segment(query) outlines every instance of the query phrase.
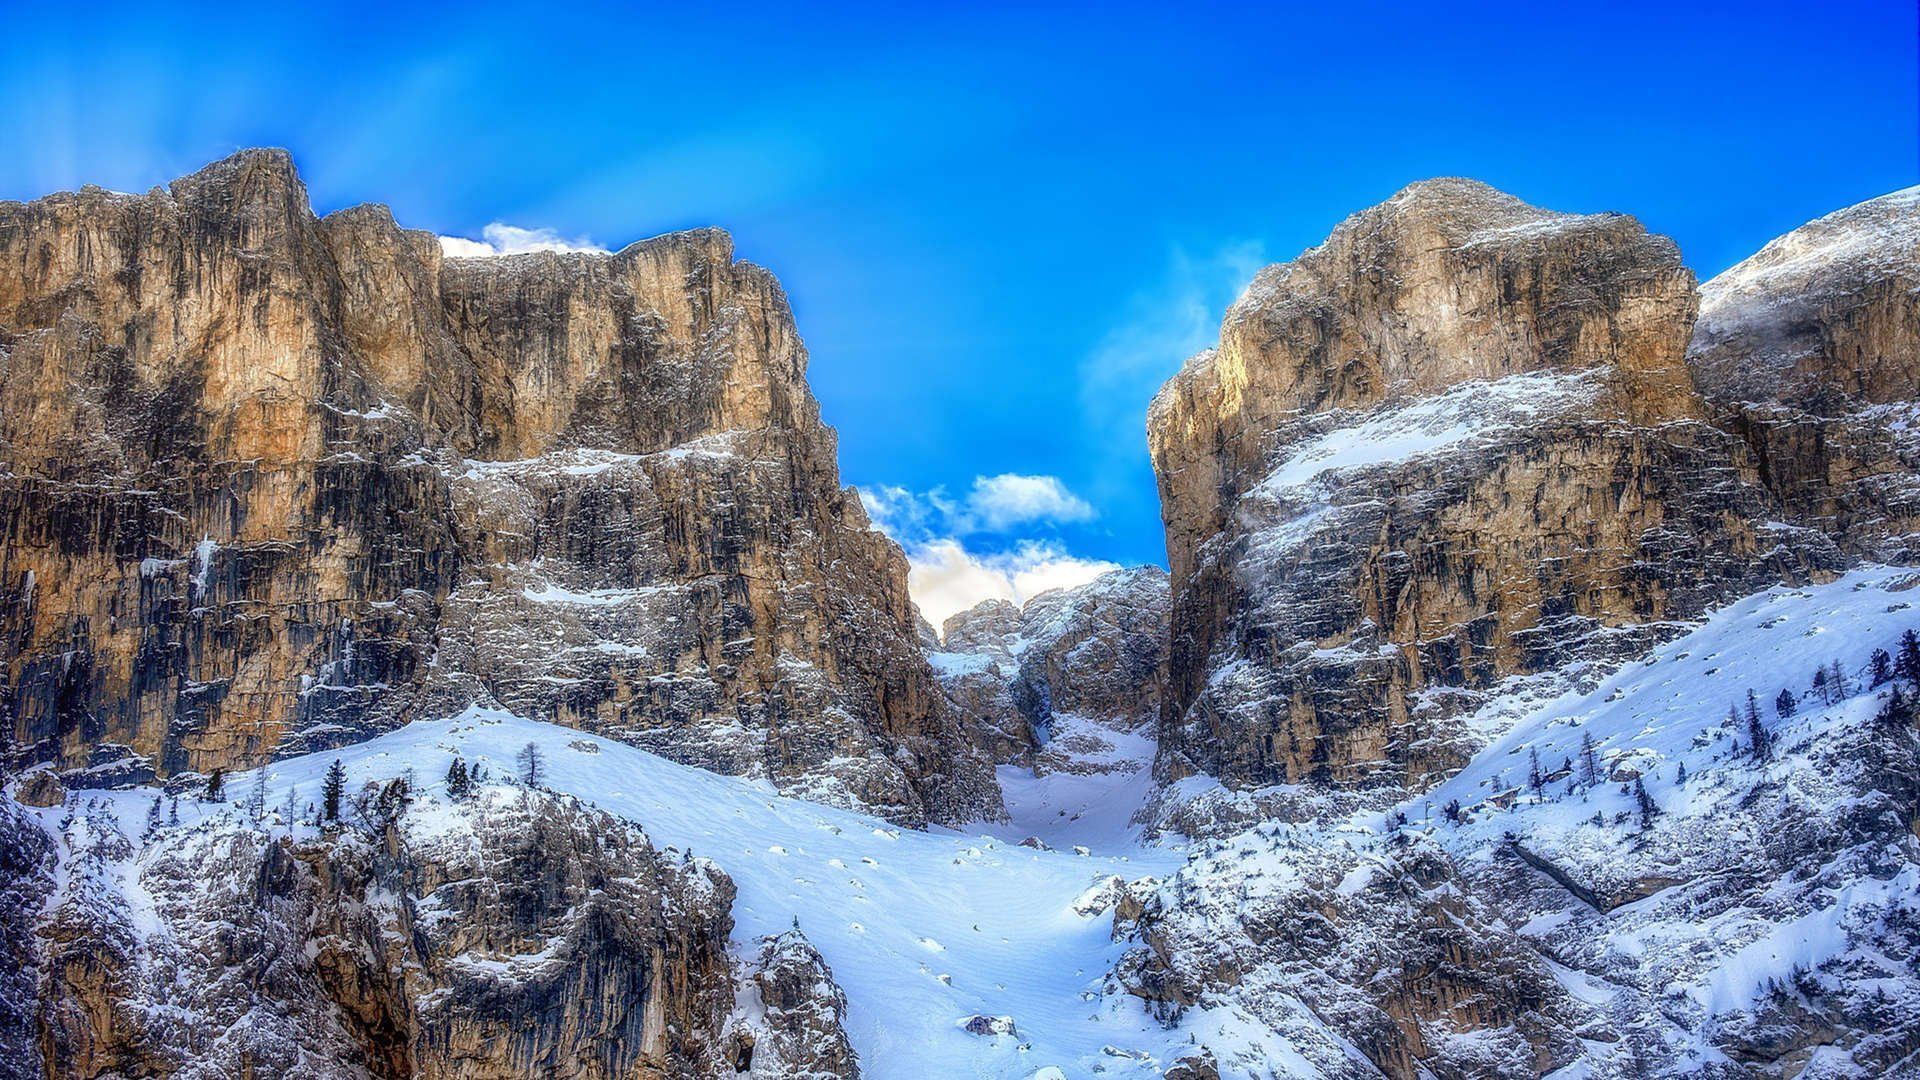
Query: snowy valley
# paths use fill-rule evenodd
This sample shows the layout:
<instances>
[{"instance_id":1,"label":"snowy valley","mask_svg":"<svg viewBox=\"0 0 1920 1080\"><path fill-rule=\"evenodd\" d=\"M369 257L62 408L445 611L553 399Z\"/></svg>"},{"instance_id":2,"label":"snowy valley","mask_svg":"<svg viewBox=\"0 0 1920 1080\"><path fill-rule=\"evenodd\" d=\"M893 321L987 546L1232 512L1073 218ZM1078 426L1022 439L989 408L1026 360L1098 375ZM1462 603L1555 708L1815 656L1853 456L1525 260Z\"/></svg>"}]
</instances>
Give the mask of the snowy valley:
<instances>
[{"instance_id":1,"label":"snowy valley","mask_svg":"<svg viewBox=\"0 0 1920 1080\"><path fill-rule=\"evenodd\" d=\"M1547 212L1467 179L1426 180L1343 222L1323 244L1256 275L1207 348L1168 381L1146 417L1170 568L1139 567L926 624L911 599L905 556L842 482L784 293L715 229L669 235L620 250L454 257L377 206L316 217L285 153L249 150L141 197L91 190L0 206L0 656L0 1077L920 1078L1253 1080L1680 1077L1781 1080L1920 1075L1920 442L1920 198L1903 191L1809 224L1703 286L1672 243L1624 215Z\"/></svg>"}]
</instances>

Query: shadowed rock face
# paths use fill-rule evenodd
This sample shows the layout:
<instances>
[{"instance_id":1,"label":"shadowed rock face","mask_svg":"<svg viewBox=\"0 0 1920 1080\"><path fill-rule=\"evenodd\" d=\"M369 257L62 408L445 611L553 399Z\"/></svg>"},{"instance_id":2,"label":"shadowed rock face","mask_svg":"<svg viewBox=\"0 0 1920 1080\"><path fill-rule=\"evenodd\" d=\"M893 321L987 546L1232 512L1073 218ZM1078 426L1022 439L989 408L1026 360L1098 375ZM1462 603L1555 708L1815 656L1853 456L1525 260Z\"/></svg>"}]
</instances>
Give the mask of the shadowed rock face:
<instances>
[{"instance_id":1,"label":"shadowed rock face","mask_svg":"<svg viewBox=\"0 0 1920 1080\"><path fill-rule=\"evenodd\" d=\"M1714 601L1839 561L1825 537L1768 525L1770 503L1742 442L1711 425L1684 360L1696 293L1674 245L1622 215L1577 216L1543 211L1469 180L1419 183L1340 225L1325 243L1288 264L1265 268L1224 319L1220 346L1193 359L1158 395L1148 419L1173 575L1171 674L1161 729L1160 766L1166 779L1202 770L1235 787L1313 780L1344 788L1400 787L1458 766L1472 748L1447 721L1499 679L1588 659L1623 658Z\"/></svg>"},{"instance_id":2,"label":"shadowed rock face","mask_svg":"<svg viewBox=\"0 0 1920 1080\"><path fill-rule=\"evenodd\" d=\"M31 1072L50 1076L199 1075L410 1078L548 1076L593 1080L631 1080L723 1074L722 1029L732 1003L730 880L710 864L656 851L636 828L562 797L494 787L465 803L406 813L377 836L352 828L298 844L234 819L168 831L161 846L143 853L102 810L83 809L64 826L68 886L37 928L43 973L30 1015L35 1028ZM0 848L11 851L44 835L34 823L0 818Z\"/></svg>"},{"instance_id":3,"label":"shadowed rock face","mask_svg":"<svg viewBox=\"0 0 1920 1080\"><path fill-rule=\"evenodd\" d=\"M709 229L640 242L619 253L444 260L434 236L399 229L383 207L359 207L317 219L285 153L249 150L142 197L91 190L0 206L0 651L6 722L28 759L86 767L104 746L161 774L240 766L280 753L348 742L407 721L485 701L602 732L697 765L770 778L790 793L877 811L904 823L975 818L999 809L986 764L965 746L918 647L903 558L839 485L833 441L803 380L806 358L781 289L764 270L733 260L729 238Z\"/></svg>"},{"instance_id":4,"label":"shadowed rock face","mask_svg":"<svg viewBox=\"0 0 1920 1080\"><path fill-rule=\"evenodd\" d=\"M1702 286L1702 306L1688 360L1717 419L1748 441L1764 482L1792 518L1830 533L1847 549L1877 560L1906 562L1920 554L1920 428L1914 424L1920 392L1920 189L1907 189L1836 212L1777 238L1759 252Z\"/></svg>"},{"instance_id":5,"label":"shadowed rock face","mask_svg":"<svg viewBox=\"0 0 1920 1080\"><path fill-rule=\"evenodd\" d=\"M1054 721L1063 715L1113 732L1133 732L1154 722L1166 678L1166 641L1169 598L1166 574L1155 566L1113 571L1081 586L1046 591L1019 607L1003 600L989 600L948 618L935 660L941 684L976 744L1000 763L1031 763L1055 769L1086 756L1072 747L1059 747L1049 761L1035 761L1035 752L1057 734ZM1079 736L1099 740L1096 730Z\"/></svg>"}]
</instances>

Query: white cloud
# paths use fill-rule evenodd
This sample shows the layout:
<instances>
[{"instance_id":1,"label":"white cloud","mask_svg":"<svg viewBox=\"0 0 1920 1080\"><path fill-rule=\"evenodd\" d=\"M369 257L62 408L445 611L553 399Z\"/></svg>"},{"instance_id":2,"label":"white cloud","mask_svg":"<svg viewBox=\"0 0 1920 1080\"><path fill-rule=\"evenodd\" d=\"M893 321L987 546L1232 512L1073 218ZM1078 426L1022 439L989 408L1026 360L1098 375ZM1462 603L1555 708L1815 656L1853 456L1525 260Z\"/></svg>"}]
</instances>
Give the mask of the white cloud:
<instances>
[{"instance_id":1,"label":"white cloud","mask_svg":"<svg viewBox=\"0 0 1920 1080\"><path fill-rule=\"evenodd\" d=\"M949 617L989 599L1004 599L1020 605L1033 596L1051 589L1077 586L1120 567L1117 563L1072 557L1056 545L1029 541L1006 553L974 553L954 538L941 538L908 547L910 593L923 616L938 629Z\"/></svg>"},{"instance_id":2,"label":"white cloud","mask_svg":"<svg viewBox=\"0 0 1920 1080\"><path fill-rule=\"evenodd\" d=\"M1039 522L1067 523L1091 520L1096 514L1091 505L1073 493L1056 477L1048 475L1025 475L1008 473L989 477L976 477L966 507L980 527L990 531L1004 531L1011 526Z\"/></svg>"},{"instance_id":3,"label":"white cloud","mask_svg":"<svg viewBox=\"0 0 1920 1080\"><path fill-rule=\"evenodd\" d=\"M450 257L481 257L511 255L543 251L566 253L579 252L606 254L608 250L583 237L568 240L561 237L556 230L549 228L529 229L494 221L483 228L481 241L445 235L439 237L444 254Z\"/></svg>"},{"instance_id":4,"label":"white cloud","mask_svg":"<svg viewBox=\"0 0 1920 1080\"><path fill-rule=\"evenodd\" d=\"M983 532L1004 533L1019 526L1065 524L1089 521L1098 516L1093 506L1070 490L1057 476L1006 473L993 476L975 476L970 492L962 499L951 498L942 486L919 493L897 485L871 485L858 488L865 510L877 526L904 543L922 542L934 536L965 536Z\"/></svg>"}]
</instances>

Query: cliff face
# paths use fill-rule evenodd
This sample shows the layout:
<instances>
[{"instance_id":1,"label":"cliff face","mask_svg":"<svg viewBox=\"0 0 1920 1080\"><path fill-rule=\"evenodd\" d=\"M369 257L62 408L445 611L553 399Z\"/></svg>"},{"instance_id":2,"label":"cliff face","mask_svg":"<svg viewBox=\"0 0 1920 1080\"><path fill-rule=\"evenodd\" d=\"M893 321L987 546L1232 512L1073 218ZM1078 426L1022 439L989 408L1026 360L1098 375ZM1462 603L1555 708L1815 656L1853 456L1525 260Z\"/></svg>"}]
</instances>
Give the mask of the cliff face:
<instances>
[{"instance_id":1,"label":"cliff face","mask_svg":"<svg viewBox=\"0 0 1920 1080\"><path fill-rule=\"evenodd\" d=\"M1907 189L1836 212L1777 238L1751 257L1703 285L1701 315L1689 350L1689 364L1718 421L1748 441L1767 486L1794 519L1828 532L1850 551L1886 561L1912 561L1920 550L1920 437L1915 437L1915 401L1920 398L1920 189Z\"/></svg>"},{"instance_id":2,"label":"cliff face","mask_svg":"<svg viewBox=\"0 0 1920 1080\"><path fill-rule=\"evenodd\" d=\"M727 948L733 885L714 867L657 851L628 824L550 794L491 788L467 802L438 802L401 810L389 826L368 832L365 821L323 837L294 840L234 816L130 836L130 828L97 806L75 808L57 837L66 859L51 907L37 928L43 969L34 1017L36 1070L22 1058L23 1075L116 1076L504 1077L537 1075L599 1080L720 1074L732 974ZM38 825L11 820L14 838L38 834Z\"/></svg>"},{"instance_id":3,"label":"cliff face","mask_svg":"<svg viewBox=\"0 0 1920 1080\"><path fill-rule=\"evenodd\" d=\"M1161 730L1161 768L1169 779L1200 769L1235 787L1314 780L1340 788L1398 788L1457 768L1474 747L1452 719L1501 679L1590 659L1621 659L1647 646L1663 622L1696 615L1714 601L1839 562L1823 536L1768 526L1768 499L1741 441L1710 425L1684 359L1696 298L1675 246L1621 215L1578 216L1541 211L1472 181L1438 180L1415 185L1340 225L1326 242L1289 264L1264 269L1225 318L1219 347L1197 357L1160 392L1148 419L1173 572L1171 675Z\"/></svg>"},{"instance_id":4,"label":"cliff face","mask_svg":"<svg viewBox=\"0 0 1920 1080\"><path fill-rule=\"evenodd\" d=\"M1111 572L1085 585L1040 593L1021 607L994 599L948 618L939 652L932 653L943 688L979 746L999 763L1031 764L1041 769L1096 768L1112 753L1111 735L1137 734L1150 739L1166 677L1166 638L1169 601L1167 574L1151 566Z\"/></svg>"},{"instance_id":5,"label":"cliff face","mask_svg":"<svg viewBox=\"0 0 1920 1080\"><path fill-rule=\"evenodd\" d=\"M838 484L833 441L804 382L805 355L781 289L764 270L733 260L728 237L712 229L647 240L618 253L444 260L432 235L398 229L383 207L361 207L316 219L285 153L250 150L141 197L90 190L0 208L0 640L5 642L4 718L27 757L73 768L114 762L121 777L246 765L280 752L332 745L480 700L613 735L696 765L770 778L786 791L918 822L991 815L998 807L986 764L969 751L918 648L903 559Z\"/></svg>"}]
</instances>

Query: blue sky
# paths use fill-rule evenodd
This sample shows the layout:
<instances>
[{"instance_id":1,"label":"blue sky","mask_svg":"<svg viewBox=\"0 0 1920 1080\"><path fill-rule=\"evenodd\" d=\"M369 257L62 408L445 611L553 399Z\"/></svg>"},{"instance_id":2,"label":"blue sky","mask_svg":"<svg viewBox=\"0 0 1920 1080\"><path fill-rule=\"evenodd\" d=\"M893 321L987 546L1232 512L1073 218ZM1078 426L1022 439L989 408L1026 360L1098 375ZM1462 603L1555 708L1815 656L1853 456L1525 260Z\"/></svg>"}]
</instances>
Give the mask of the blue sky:
<instances>
[{"instance_id":1,"label":"blue sky","mask_svg":"<svg viewBox=\"0 0 1920 1080\"><path fill-rule=\"evenodd\" d=\"M1345 216L1424 176L1469 174L1555 210L1625 210L1675 239L1704 278L1809 217L1916 182L1915 12L1911 2L1813 5L1536 4L996 7L904 14L904 7L723 6L524 8L471 4L390 12L321 6L289 11L53 5L11 9L0 43L0 197L23 198L88 182L141 191L246 144L291 147L320 211L381 200L407 225L473 238L496 221L614 246L679 227L719 223L786 284L813 356L812 383L840 437L845 479L894 494L895 525L910 542L947 538L992 574L1032 568L1054 553L1126 563L1163 561L1157 506L1141 430L1146 401L1188 354L1211 341L1221 311L1260 263L1292 257Z\"/></svg>"}]
</instances>

